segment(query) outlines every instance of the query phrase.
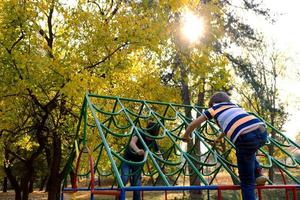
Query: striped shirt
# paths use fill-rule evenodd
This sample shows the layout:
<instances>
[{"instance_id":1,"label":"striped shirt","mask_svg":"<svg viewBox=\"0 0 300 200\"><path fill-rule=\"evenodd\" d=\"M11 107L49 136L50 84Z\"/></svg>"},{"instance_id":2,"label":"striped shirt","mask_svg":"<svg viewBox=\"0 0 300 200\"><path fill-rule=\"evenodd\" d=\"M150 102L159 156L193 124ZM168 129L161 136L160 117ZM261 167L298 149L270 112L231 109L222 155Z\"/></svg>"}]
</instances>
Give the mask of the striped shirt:
<instances>
[{"instance_id":1,"label":"striped shirt","mask_svg":"<svg viewBox=\"0 0 300 200\"><path fill-rule=\"evenodd\" d=\"M217 123L219 126L227 136L234 143L240 134L250 129L260 125L260 124L264 125L264 124L261 120L256 117L252 115L251 115L235 104L234 104L230 102L224 102L222 103L215 104L210 108L208 109L203 112L204 116L208 119L215 119Z\"/></svg>"}]
</instances>

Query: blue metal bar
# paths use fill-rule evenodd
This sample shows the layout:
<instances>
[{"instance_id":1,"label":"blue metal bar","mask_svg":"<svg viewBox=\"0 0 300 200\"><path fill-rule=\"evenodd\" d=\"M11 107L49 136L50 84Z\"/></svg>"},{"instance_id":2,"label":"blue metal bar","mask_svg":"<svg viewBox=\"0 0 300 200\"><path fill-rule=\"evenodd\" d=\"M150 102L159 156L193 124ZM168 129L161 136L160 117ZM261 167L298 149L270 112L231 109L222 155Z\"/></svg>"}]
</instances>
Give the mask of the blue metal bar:
<instances>
[{"instance_id":1,"label":"blue metal bar","mask_svg":"<svg viewBox=\"0 0 300 200\"><path fill-rule=\"evenodd\" d=\"M93 200L94 200L94 194L92 192L91 195L90 199Z\"/></svg>"},{"instance_id":2,"label":"blue metal bar","mask_svg":"<svg viewBox=\"0 0 300 200\"><path fill-rule=\"evenodd\" d=\"M123 188L127 191L136 191L140 190L141 191L153 191L174 190L216 190L220 188L223 190L224 185L205 185L201 186L135 186L125 187ZM268 185L264 186L259 186L259 188L264 189L264 188L269 189L283 188L286 186L290 188L291 187L295 187L296 189L300 189L300 185ZM120 190L122 189L118 188L113 189L109 187L110 188L94 188L94 190ZM76 191L90 191L90 188L76 188ZM74 191L74 189L72 188L63 188L62 192L67 191ZM229 189L229 187L236 187L236 185L227 185Z\"/></svg>"},{"instance_id":3,"label":"blue metal bar","mask_svg":"<svg viewBox=\"0 0 300 200\"><path fill-rule=\"evenodd\" d=\"M215 185L209 185L205 186L136 186L124 187L124 190L129 191L162 191L167 190L171 191L178 190L217 190L219 186Z\"/></svg>"},{"instance_id":4,"label":"blue metal bar","mask_svg":"<svg viewBox=\"0 0 300 200\"><path fill-rule=\"evenodd\" d=\"M210 200L210 190L207 190L207 196L208 200Z\"/></svg>"},{"instance_id":5,"label":"blue metal bar","mask_svg":"<svg viewBox=\"0 0 300 200\"><path fill-rule=\"evenodd\" d=\"M126 196L126 192L125 194L126 190L123 188L121 188L120 199L121 200L125 200Z\"/></svg>"},{"instance_id":6,"label":"blue metal bar","mask_svg":"<svg viewBox=\"0 0 300 200\"><path fill-rule=\"evenodd\" d=\"M209 191L212 190L240 190L239 186L235 185L219 185L221 186L215 185L207 185L203 186L134 186L119 188L114 189L110 188L96 188L93 190L116 190L120 191L120 200L125 200L126 198L126 191L169 191L188 190L207 190L208 194L208 199L210 199L209 195ZM275 189L289 187L289 189L292 189L291 187L294 187L294 190L293 190L294 196L299 192L296 191L300 189L300 185L268 185L266 186L259 186L258 189ZM61 200L65 199L64 198L64 191L74 191L74 189L72 188L63 188L61 195ZM76 191L90 191L90 189L88 188L77 188ZM91 194L91 200L94 200L94 196L95 195Z\"/></svg>"}]
</instances>

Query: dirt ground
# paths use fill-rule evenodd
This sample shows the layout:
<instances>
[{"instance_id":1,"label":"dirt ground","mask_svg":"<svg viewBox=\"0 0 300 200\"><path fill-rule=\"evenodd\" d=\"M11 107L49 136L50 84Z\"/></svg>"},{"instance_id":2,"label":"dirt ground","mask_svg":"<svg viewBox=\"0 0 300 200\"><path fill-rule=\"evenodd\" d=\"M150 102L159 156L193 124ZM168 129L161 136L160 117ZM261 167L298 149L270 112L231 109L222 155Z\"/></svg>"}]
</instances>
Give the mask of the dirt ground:
<instances>
[{"instance_id":1,"label":"dirt ground","mask_svg":"<svg viewBox=\"0 0 300 200\"><path fill-rule=\"evenodd\" d=\"M88 192L76 192L76 194L64 194L64 199L66 200L70 200L74 199L79 200L85 200L90 199L90 193ZM158 200L165 199L165 193L163 192L144 192L144 200ZM47 200L47 193L38 191L34 191L34 192L30 194L29 200ZM179 192L172 193L168 192L167 195L168 200L174 200L179 199L184 200L182 199L187 199L186 196L188 196L181 191ZM14 200L14 191L9 191L6 193L0 192L0 200ZM115 200L114 196L95 195L95 200ZM127 192L126 195L126 200L131 200L132 198L132 192Z\"/></svg>"},{"instance_id":2,"label":"dirt ground","mask_svg":"<svg viewBox=\"0 0 300 200\"><path fill-rule=\"evenodd\" d=\"M148 191L143 193L144 200L162 200L166 199L166 194L168 200L184 200L189 199L188 192L178 191L169 191L166 193L163 191ZM265 200L269 199L276 200L280 200L285 199L285 190L264 190L263 193L263 199ZM70 193L68 194L64 194L64 200L72 200L74 199L79 200L86 200L90 199L90 192L77 192L74 194ZM222 200L240 200L240 191L222 191ZM216 185L232 185L231 179L224 174L220 173L216 179L213 184ZM47 193L39 191L35 191L29 195L29 200L47 200ZM11 190L6 193L0 192L0 200L14 200L14 192L15 191ZM204 191L203 194L204 195L203 199L212 199L217 199L217 191ZM95 195L95 200L115 200L115 197L113 196ZM126 200L132 200L132 192L126 192ZM143 185L151 185L150 180L143 178ZM86 180L82 180L77 183L81 187L85 187ZM184 180L180 180L180 185L187 185L188 179ZM111 181L108 181L107 184L101 185L107 187L111 186ZM300 190L297 190L297 198L300 199ZM300 178L298 169L297 171L293 172L298 175L297 178ZM289 193L289 199L293 199L291 191ZM279 177L278 179L278 184L283 184ZM208 194L210 198L207 196Z\"/></svg>"},{"instance_id":3,"label":"dirt ground","mask_svg":"<svg viewBox=\"0 0 300 200\"><path fill-rule=\"evenodd\" d=\"M279 200L286 199L284 190L270 190L268 191L263 191L263 200L266 200L270 199L275 200ZM65 200L86 200L90 199L90 192L78 192L75 194L65 194L64 197ZM144 196L143 200L162 200L166 199L164 192L156 192L150 191L152 192L144 192ZM167 192L167 200L185 200L189 199L188 193L183 193L183 191L176 192ZM240 200L241 198L240 191L222 191L222 200ZM43 192L36 191L30 194L29 200L47 200L47 193ZM0 200L14 200L14 191L10 191L6 193L0 192ZM217 197L216 191L210 191L209 198L206 196L208 195L207 191L203 191L203 198L195 198L199 200L202 199L207 200L205 199L210 199L214 200L218 198ZM115 200L114 196L95 195L94 198L96 200ZM126 192L126 200L132 200L132 192ZM289 200L294 198L290 190L289 195ZM297 193L297 198L300 199L300 189Z\"/></svg>"},{"instance_id":4,"label":"dirt ground","mask_svg":"<svg viewBox=\"0 0 300 200\"><path fill-rule=\"evenodd\" d=\"M35 191L29 195L29 200L47 200L47 193L39 191ZM9 190L9 191L5 193L1 192L0 193L0 200L14 200L15 198L15 194L13 190Z\"/></svg>"}]
</instances>

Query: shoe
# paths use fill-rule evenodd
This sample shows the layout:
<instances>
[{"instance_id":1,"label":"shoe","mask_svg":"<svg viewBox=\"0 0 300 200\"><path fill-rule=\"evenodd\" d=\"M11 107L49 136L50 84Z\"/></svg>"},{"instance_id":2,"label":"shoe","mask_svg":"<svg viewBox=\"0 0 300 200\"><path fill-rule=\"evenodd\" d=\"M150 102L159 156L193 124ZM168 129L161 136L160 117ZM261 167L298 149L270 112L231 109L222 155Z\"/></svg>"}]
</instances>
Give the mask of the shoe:
<instances>
[{"instance_id":1,"label":"shoe","mask_svg":"<svg viewBox=\"0 0 300 200\"><path fill-rule=\"evenodd\" d=\"M264 186L268 179L266 179L268 178L262 175L258 177L257 177L255 181L257 186Z\"/></svg>"}]
</instances>

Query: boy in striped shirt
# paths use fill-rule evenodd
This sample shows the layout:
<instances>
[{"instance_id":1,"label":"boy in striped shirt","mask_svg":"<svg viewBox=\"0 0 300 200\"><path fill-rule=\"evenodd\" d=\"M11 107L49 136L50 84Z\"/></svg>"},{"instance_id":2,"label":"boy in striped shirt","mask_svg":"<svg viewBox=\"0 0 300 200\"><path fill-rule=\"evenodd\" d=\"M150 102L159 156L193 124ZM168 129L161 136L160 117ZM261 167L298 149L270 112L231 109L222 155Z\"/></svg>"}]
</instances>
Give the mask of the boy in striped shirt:
<instances>
[{"instance_id":1,"label":"boy in striped shirt","mask_svg":"<svg viewBox=\"0 0 300 200\"><path fill-rule=\"evenodd\" d=\"M267 139L267 133L264 122L254 116L249 114L237 105L230 102L229 96L224 92L218 92L212 96L209 102L209 109L205 110L202 115L190 123L186 130L183 141L191 140L190 135L196 127L200 125L205 121L213 118L224 132L215 141L218 142L226 135L235 144L238 168L241 184L243 200L255 200L255 185L264 185L267 180L267 178L261 174L261 168L255 156L257 150L264 145Z\"/></svg>"}]
</instances>

